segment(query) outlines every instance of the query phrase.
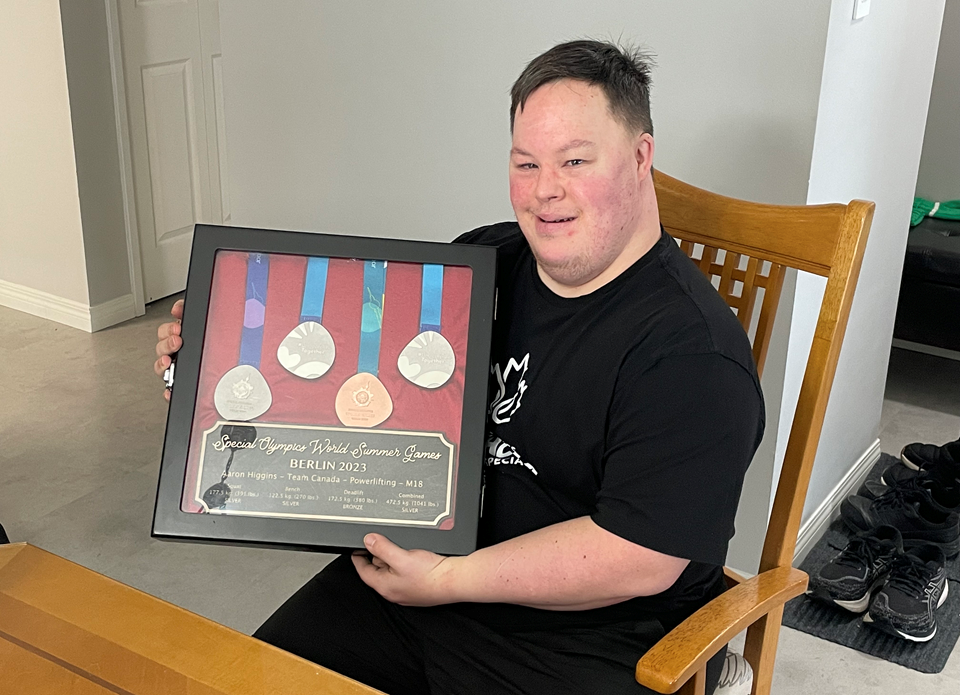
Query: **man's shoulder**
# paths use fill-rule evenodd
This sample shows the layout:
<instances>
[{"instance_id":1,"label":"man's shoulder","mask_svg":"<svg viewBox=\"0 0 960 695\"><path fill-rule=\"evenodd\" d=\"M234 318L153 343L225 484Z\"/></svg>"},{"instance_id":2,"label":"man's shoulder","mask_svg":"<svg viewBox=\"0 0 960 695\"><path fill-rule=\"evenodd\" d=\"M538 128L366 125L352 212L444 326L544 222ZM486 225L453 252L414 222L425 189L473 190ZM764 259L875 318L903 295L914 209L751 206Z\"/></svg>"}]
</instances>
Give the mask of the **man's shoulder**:
<instances>
[{"instance_id":1,"label":"man's shoulder","mask_svg":"<svg viewBox=\"0 0 960 695\"><path fill-rule=\"evenodd\" d=\"M521 232L518 224L514 221L508 221L480 227L464 233L454 239L453 243L473 244L491 246L506 250L514 249L519 250L526 246L526 241Z\"/></svg>"},{"instance_id":2,"label":"man's shoulder","mask_svg":"<svg viewBox=\"0 0 960 695\"><path fill-rule=\"evenodd\" d=\"M665 234L658 244L655 262L648 265L643 277L637 277L634 285L625 287L636 318L636 343L644 357L644 363L652 364L665 357L713 354L733 360L749 373L754 374L752 350L749 340L737 317L712 285L710 281L669 236Z\"/></svg>"},{"instance_id":3,"label":"man's shoulder","mask_svg":"<svg viewBox=\"0 0 960 695\"><path fill-rule=\"evenodd\" d=\"M718 347L730 348L734 346L750 355L749 340L738 319L727 303L716 290L711 281L689 257L682 251L671 237L661 257L666 274L671 277L681 295L688 300L687 309L700 320L692 320L688 325L705 332Z\"/></svg>"}]
</instances>

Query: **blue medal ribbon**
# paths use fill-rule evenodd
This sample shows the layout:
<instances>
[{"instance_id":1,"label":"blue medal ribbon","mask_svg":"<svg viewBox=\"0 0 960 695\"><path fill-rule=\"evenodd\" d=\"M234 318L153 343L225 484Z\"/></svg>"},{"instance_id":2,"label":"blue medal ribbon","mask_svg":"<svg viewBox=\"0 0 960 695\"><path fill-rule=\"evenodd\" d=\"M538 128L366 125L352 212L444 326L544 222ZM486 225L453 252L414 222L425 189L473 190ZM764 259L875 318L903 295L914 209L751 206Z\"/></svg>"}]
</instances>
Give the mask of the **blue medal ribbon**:
<instances>
[{"instance_id":1,"label":"blue medal ribbon","mask_svg":"<svg viewBox=\"0 0 960 695\"><path fill-rule=\"evenodd\" d=\"M365 372L377 376L378 372L383 308L385 285L386 261L364 261L363 300L360 343L358 362L358 373Z\"/></svg>"},{"instance_id":2,"label":"blue medal ribbon","mask_svg":"<svg viewBox=\"0 0 960 695\"><path fill-rule=\"evenodd\" d=\"M322 319L329 260L328 258L310 257L308 261L301 310L300 322L312 321L322 325Z\"/></svg>"},{"instance_id":3,"label":"blue medal ribbon","mask_svg":"<svg viewBox=\"0 0 960 695\"><path fill-rule=\"evenodd\" d=\"M243 327L241 339L239 364L259 367L264 330L265 307L269 270L269 258L268 254L250 253L248 257L246 284L246 299L244 311Z\"/></svg>"},{"instance_id":4,"label":"blue medal ribbon","mask_svg":"<svg viewBox=\"0 0 960 695\"><path fill-rule=\"evenodd\" d=\"M443 279L443 266L436 264L424 264L422 268L422 290L420 324L420 332L433 331L439 333L441 325L441 314Z\"/></svg>"}]
</instances>

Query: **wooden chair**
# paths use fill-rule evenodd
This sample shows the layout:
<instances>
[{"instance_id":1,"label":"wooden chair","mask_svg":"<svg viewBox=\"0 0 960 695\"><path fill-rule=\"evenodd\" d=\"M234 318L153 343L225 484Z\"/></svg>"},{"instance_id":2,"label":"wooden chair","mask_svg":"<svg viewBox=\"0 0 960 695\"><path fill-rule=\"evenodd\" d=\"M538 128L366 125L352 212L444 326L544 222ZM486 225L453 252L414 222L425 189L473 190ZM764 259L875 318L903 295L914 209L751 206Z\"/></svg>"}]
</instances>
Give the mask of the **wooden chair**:
<instances>
[{"instance_id":1,"label":"wooden chair","mask_svg":"<svg viewBox=\"0 0 960 695\"><path fill-rule=\"evenodd\" d=\"M764 363L786 268L794 268L827 277L827 284L789 438L757 575L749 580L725 569L729 590L684 621L641 658L636 667L636 680L659 693L704 694L706 662L741 631L748 627L744 655L754 670L753 695L769 694L784 603L806 590L808 575L792 566L803 506L875 205L857 199L846 205L782 206L746 202L704 191L656 171L654 179L663 226L708 276L720 280L714 283L753 339L753 352L759 371Z\"/></svg>"}]
</instances>

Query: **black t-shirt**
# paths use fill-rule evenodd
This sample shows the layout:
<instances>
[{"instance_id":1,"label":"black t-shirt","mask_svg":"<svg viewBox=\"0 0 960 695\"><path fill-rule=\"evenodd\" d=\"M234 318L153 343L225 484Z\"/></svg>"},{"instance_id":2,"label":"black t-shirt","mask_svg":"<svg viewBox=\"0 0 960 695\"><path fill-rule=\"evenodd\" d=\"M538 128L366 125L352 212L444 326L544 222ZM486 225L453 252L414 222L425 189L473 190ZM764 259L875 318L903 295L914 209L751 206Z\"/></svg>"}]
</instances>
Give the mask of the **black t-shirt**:
<instances>
[{"instance_id":1,"label":"black t-shirt","mask_svg":"<svg viewBox=\"0 0 960 695\"><path fill-rule=\"evenodd\" d=\"M532 629L656 618L670 628L723 590L721 567L725 559L745 472L764 433L763 401L749 342L736 317L704 276L665 232L650 251L614 280L586 296L566 299L555 294L540 280L532 253L515 221L477 229L458 238L457 242L498 246L498 304L491 360L491 399L480 544L487 546L559 522L589 515L598 526L647 548L691 561L676 583L664 592L589 611L549 611L504 604L460 604L477 619L511 629Z\"/></svg>"}]
</instances>

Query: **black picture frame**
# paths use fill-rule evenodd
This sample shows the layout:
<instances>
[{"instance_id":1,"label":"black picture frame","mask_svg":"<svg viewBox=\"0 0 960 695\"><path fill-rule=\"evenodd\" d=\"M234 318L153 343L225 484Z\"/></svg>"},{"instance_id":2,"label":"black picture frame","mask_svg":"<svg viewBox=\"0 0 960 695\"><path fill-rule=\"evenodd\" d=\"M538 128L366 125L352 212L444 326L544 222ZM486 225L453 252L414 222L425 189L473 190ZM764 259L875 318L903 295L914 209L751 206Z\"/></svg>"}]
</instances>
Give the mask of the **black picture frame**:
<instances>
[{"instance_id":1,"label":"black picture frame","mask_svg":"<svg viewBox=\"0 0 960 695\"><path fill-rule=\"evenodd\" d=\"M363 547L363 537L370 532L379 532L405 549L422 548L446 555L466 555L476 549L482 480L490 351L496 296L496 249L482 246L211 225L195 225L182 322L183 347L176 356L175 376L168 413L151 536L163 540L230 544L337 552ZM192 438L211 435L194 431L204 348L219 337L206 334L216 260L220 251L244 253L339 259L381 259L387 262L469 267L470 274L465 363L462 374L462 404L454 490L449 493L455 512L452 528L413 527L384 522L329 520L242 515L216 510L203 514L182 509ZM249 424L262 424L269 413ZM266 428L283 425L266 421ZM389 295L382 304L388 307Z\"/></svg>"}]
</instances>

